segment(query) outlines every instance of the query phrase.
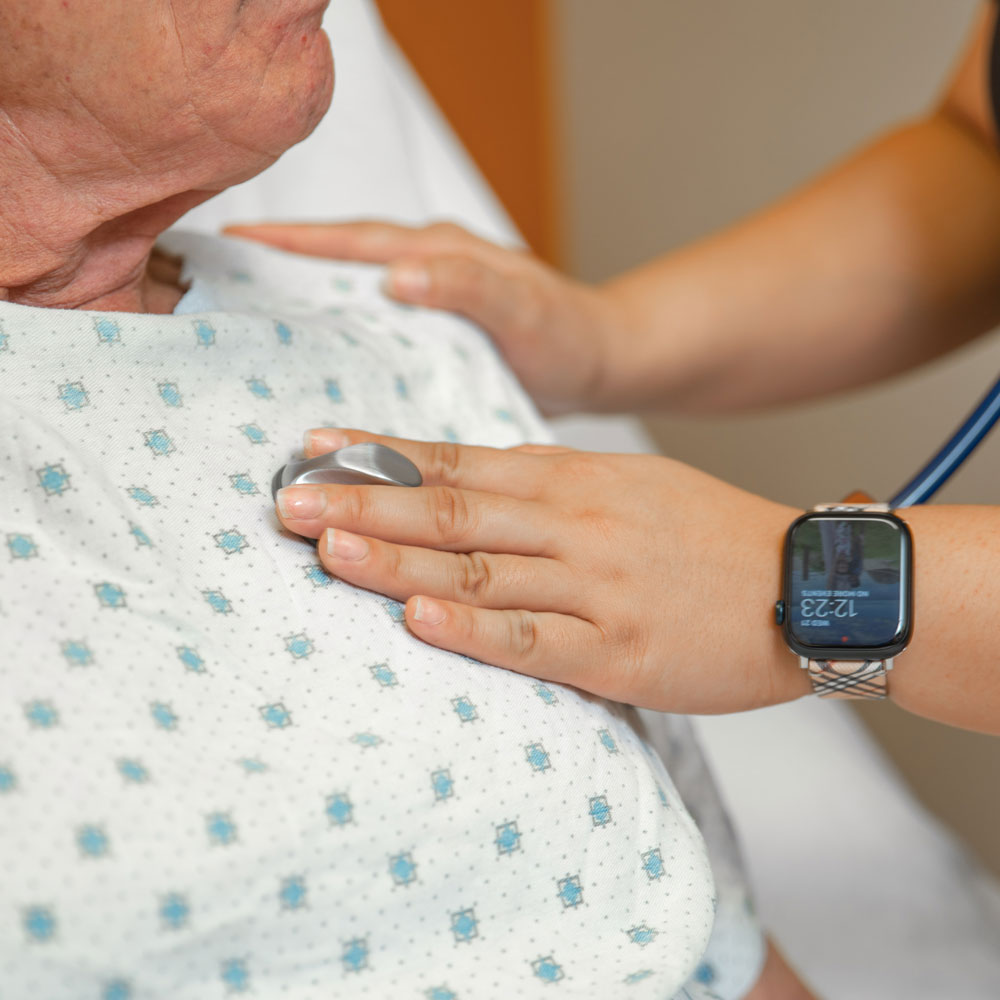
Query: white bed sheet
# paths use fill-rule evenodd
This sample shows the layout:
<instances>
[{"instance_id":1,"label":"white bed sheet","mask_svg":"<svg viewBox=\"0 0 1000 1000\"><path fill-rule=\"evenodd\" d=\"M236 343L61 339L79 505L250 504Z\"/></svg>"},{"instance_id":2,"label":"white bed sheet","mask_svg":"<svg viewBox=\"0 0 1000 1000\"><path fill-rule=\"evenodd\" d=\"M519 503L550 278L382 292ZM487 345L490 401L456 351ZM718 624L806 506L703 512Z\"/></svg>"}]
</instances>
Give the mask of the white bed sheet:
<instances>
[{"instance_id":1,"label":"white bed sheet","mask_svg":"<svg viewBox=\"0 0 1000 1000\"><path fill-rule=\"evenodd\" d=\"M979 865L913 799L857 721L843 706L805 700L763 712L697 720L697 728L743 839L763 918L797 965L827 1000L952 1000L996 1000L1000 995L1000 890ZM335 0L325 19L337 60L337 88L333 108L316 132L266 173L193 211L180 226L210 232L229 220L379 217L412 224L449 218L500 242L517 243L516 231L385 32L369 0ZM655 449L634 420L574 418L559 423L560 437L568 444L597 450L642 451Z\"/></svg>"}]
</instances>

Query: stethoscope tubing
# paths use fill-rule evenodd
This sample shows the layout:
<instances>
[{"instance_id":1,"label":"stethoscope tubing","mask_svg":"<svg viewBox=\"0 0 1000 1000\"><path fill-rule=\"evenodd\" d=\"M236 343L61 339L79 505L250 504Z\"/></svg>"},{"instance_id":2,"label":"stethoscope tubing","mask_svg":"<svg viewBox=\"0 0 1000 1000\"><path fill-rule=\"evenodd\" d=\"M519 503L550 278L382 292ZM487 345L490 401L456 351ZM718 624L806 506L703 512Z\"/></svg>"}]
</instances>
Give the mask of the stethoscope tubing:
<instances>
[{"instance_id":1,"label":"stethoscope tubing","mask_svg":"<svg viewBox=\"0 0 1000 1000\"><path fill-rule=\"evenodd\" d=\"M891 508L898 508L925 503L940 489L976 448L1000 418L1000 380L999 378L963 423L940 449L915 476L888 501Z\"/></svg>"}]
</instances>

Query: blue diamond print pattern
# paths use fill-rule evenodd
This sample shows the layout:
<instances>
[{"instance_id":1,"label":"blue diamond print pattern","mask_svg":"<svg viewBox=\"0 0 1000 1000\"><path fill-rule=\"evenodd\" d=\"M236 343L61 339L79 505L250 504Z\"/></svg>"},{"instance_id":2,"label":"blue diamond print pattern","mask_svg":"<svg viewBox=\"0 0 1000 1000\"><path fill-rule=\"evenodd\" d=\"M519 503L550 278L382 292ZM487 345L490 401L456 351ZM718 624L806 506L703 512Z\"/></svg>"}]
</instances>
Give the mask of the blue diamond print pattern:
<instances>
[{"instance_id":1,"label":"blue diamond print pattern","mask_svg":"<svg viewBox=\"0 0 1000 1000\"><path fill-rule=\"evenodd\" d=\"M242 553L247 548L249 544L245 536L234 528L230 528L216 533L213 538L218 548L227 555Z\"/></svg>"},{"instance_id":2,"label":"blue diamond print pattern","mask_svg":"<svg viewBox=\"0 0 1000 1000\"><path fill-rule=\"evenodd\" d=\"M457 994L447 987L442 985L430 988L425 993L426 1000L458 1000Z\"/></svg>"},{"instance_id":3,"label":"blue diamond print pattern","mask_svg":"<svg viewBox=\"0 0 1000 1000\"><path fill-rule=\"evenodd\" d=\"M583 902L583 897L582 888L579 876L569 876L557 881L558 895L564 907L570 908L578 906Z\"/></svg>"},{"instance_id":4,"label":"blue diamond print pattern","mask_svg":"<svg viewBox=\"0 0 1000 1000\"><path fill-rule=\"evenodd\" d=\"M302 567L306 578L314 587L318 588L329 587L333 582L333 578L320 564L310 564Z\"/></svg>"},{"instance_id":5,"label":"blue diamond print pattern","mask_svg":"<svg viewBox=\"0 0 1000 1000\"><path fill-rule=\"evenodd\" d=\"M362 971L368 967L368 949L367 938L355 938L344 943L341 959L345 972L354 973Z\"/></svg>"},{"instance_id":6,"label":"blue diamond print pattern","mask_svg":"<svg viewBox=\"0 0 1000 1000\"><path fill-rule=\"evenodd\" d=\"M120 773L125 781L138 784L144 783L149 780L149 776L147 770L140 762L133 759L120 759L117 765Z\"/></svg>"},{"instance_id":7,"label":"blue diamond print pattern","mask_svg":"<svg viewBox=\"0 0 1000 1000\"><path fill-rule=\"evenodd\" d=\"M391 599L386 598L381 601L382 606L394 622L399 623L405 622L405 604Z\"/></svg>"},{"instance_id":8,"label":"blue diamond print pattern","mask_svg":"<svg viewBox=\"0 0 1000 1000\"><path fill-rule=\"evenodd\" d=\"M36 728L51 728L57 725L59 721L59 716L57 710L51 702L38 700L25 704L25 715L31 725Z\"/></svg>"},{"instance_id":9,"label":"blue diamond print pattern","mask_svg":"<svg viewBox=\"0 0 1000 1000\"><path fill-rule=\"evenodd\" d=\"M160 382L157 387L158 392L161 399L168 407L175 408L180 408L183 404L182 396L176 383L170 382Z\"/></svg>"},{"instance_id":10,"label":"blue diamond print pattern","mask_svg":"<svg viewBox=\"0 0 1000 1000\"><path fill-rule=\"evenodd\" d=\"M498 855L505 855L520 850L521 844L521 835L515 822L506 822L496 827L496 835L494 839L497 849Z\"/></svg>"},{"instance_id":11,"label":"blue diamond print pattern","mask_svg":"<svg viewBox=\"0 0 1000 1000\"><path fill-rule=\"evenodd\" d=\"M251 444L263 444L268 442L267 434L257 425L251 423L242 425L238 428Z\"/></svg>"},{"instance_id":12,"label":"blue diamond print pattern","mask_svg":"<svg viewBox=\"0 0 1000 1000\"><path fill-rule=\"evenodd\" d=\"M478 924L473 908L461 910L451 914L451 929L456 942L462 943L469 942L478 936Z\"/></svg>"},{"instance_id":13,"label":"blue diamond print pattern","mask_svg":"<svg viewBox=\"0 0 1000 1000\"><path fill-rule=\"evenodd\" d=\"M275 330L277 337L279 343L284 346L289 346L292 342L292 330L283 322L277 321L275 324Z\"/></svg>"},{"instance_id":14,"label":"blue diamond print pattern","mask_svg":"<svg viewBox=\"0 0 1000 1000\"><path fill-rule=\"evenodd\" d=\"M265 400L269 400L273 398L273 392L263 379L256 377L251 377L246 380L247 387L253 396L259 399Z\"/></svg>"},{"instance_id":15,"label":"blue diamond print pattern","mask_svg":"<svg viewBox=\"0 0 1000 1000\"><path fill-rule=\"evenodd\" d=\"M613 754L618 753L618 747L616 742L608 729L600 729L598 732L598 737L602 745L609 753Z\"/></svg>"},{"instance_id":16,"label":"blue diamond print pattern","mask_svg":"<svg viewBox=\"0 0 1000 1000\"><path fill-rule=\"evenodd\" d=\"M633 985L647 979L654 975L653 971L649 969L646 969L629 974L624 981L626 985Z\"/></svg>"},{"instance_id":17,"label":"blue diamond print pattern","mask_svg":"<svg viewBox=\"0 0 1000 1000\"><path fill-rule=\"evenodd\" d=\"M261 707L260 712L264 720L270 728L286 728L292 724L292 719L290 713L281 702Z\"/></svg>"},{"instance_id":18,"label":"blue diamond print pattern","mask_svg":"<svg viewBox=\"0 0 1000 1000\"><path fill-rule=\"evenodd\" d=\"M220 590L208 590L202 592L202 596L214 612L218 614L225 615L231 614L234 610L231 603Z\"/></svg>"},{"instance_id":19,"label":"blue diamond print pattern","mask_svg":"<svg viewBox=\"0 0 1000 1000\"><path fill-rule=\"evenodd\" d=\"M127 492L131 499L142 506L149 507L157 506L159 503L158 499L146 487L130 487Z\"/></svg>"},{"instance_id":20,"label":"blue diamond print pattern","mask_svg":"<svg viewBox=\"0 0 1000 1000\"><path fill-rule=\"evenodd\" d=\"M216 331L209 323L200 320L194 322L194 329L197 347L209 347L215 345L216 335Z\"/></svg>"},{"instance_id":21,"label":"blue diamond print pattern","mask_svg":"<svg viewBox=\"0 0 1000 1000\"><path fill-rule=\"evenodd\" d=\"M591 797L589 800L589 813L594 827L599 827L607 825L611 820L611 810L605 795Z\"/></svg>"},{"instance_id":22,"label":"blue diamond print pattern","mask_svg":"<svg viewBox=\"0 0 1000 1000\"><path fill-rule=\"evenodd\" d=\"M247 992L250 988L250 976L246 960L241 958L235 958L222 962L221 977L228 993L240 993Z\"/></svg>"},{"instance_id":23,"label":"blue diamond print pattern","mask_svg":"<svg viewBox=\"0 0 1000 1000\"><path fill-rule=\"evenodd\" d=\"M133 994L132 987L128 981L117 979L109 982L105 985L101 995L101 1000L132 1000Z\"/></svg>"},{"instance_id":24,"label":"blue diamond print pattern","mask_svg":"<svg viewBox=\"0 0 1000 1000\"><path fill-rule=\"evenodd\" d=\"M525 746L525 756L533 771L538 772L543 772L551 768L551 764L550 759L548 754L541 743L533 743Z\"/></svg>"},{"instance_id":25,"label":"blue diamond print pattern","mask_svg":"<svg viewBox=\"0 0 1000 1000\"><path fill-rule=\"evenodd\" d=\"M369 669L373 677L381 687L393 687L398 684L398 680L395 674L387 663L378 663L380 664L371 665Z\"/></svg>"},{"instance_id":26,"label":"blue diamond print pattern","mask_svg":"<svg viewBox=\"0 0 1000 1000\"><path fill-rule=\"evenodd\" d=\"M124 591L119 586L106 582L94 585L94 591L102 608L118 609L126 607L126 601Z\"/></svg>"},{"instance_id":27,"label":"blue diamond print pattern","mask_svg":"<svg viewBox=\"0 0 1000 1000\"><path fill-rule=\"evenodd\" d=\"M153 702L150 707L152 717L157 726L162 729L169 731L173 731L177 729L178 725L178 718L169 704L158 702Z\"/></svg>"},{"instance_id":28,"label":"blue diamond print pattern","mask_svg":"<svg viewBox=\"0 0 1000 1000\"><path fill-rule=\"evenodd\" d=\"M8 548L13 559L29 559L38 556L38 549L32 537L24 534L7 534L7 541Z\"/></svg>"},{"instance_id":29,"label":"blue diamond print pattern","mask_svg":"<svg viewBox=\"0 0 1000 1000\"><path fill-rule=\"evenodd\" d=\"M631 927L627 932L630 941L642 947L652 943L658 933L646 924Z\"/></svg>"},{"instance_id":30,"label":"blue diamond print pattern","mask_svg":"<svg viewBox=\"0 0 1000 1000\"><path fill-rule=\"evenodd\" d=\"M56 924L55 916L49 908L42 906L30 906L23 912L23 925L26 933L30 940L38 942L47 942L55 936Z\"/></svg>"},{"instance_id":31,"label":"blue diamond print pattern","mask_svg":"<svg viewBox=\"0 0 1000 1000\"><path fill-rule=\"evenodd\" d=\"M155 456L166 456L172 454L176 449L174 443L165 430L161 429L146 431L143 436L145 444Z\"/></svg>"},{"instance_id":32,"label":"blue diamond print pattern","mask_svg":"<svg viewBox=\"0 0 1000 1000\"><path fill-rule=\"evenodd\" d=\"M382 739L378 735L368 732L360 732L351 736L351 742L363 749L368 749L377 747L382 744Z\"/></svg>"},{"instance_id":33,"label":"blue diamond print pattern","mask_svg":"<svg viewBox=\"0 0 1000 1000\"><path fill-rule=\"evenodd\" d=\"M260 493L259 489L248 473L237 473L229 476L229 480L234 490L238 493L245 496L256 495Z\"/></svg>"},{"instance_id":34,"label":"blue diamond print pattern","mask_svg":"<svg viewBox=\"0 0 1000 1000\"><path fill-rule=\"evenodd\" d=\"M325 394L330 401L337 403L343 402L343 394L336 379L327 379L324 384L324 390Z\"/></svg>"},{"instance_id":35,"label":"blue diamond print pattern","mask_svg":"<svg viewBox=\"0 0 1000 1000\"><path fill-rule=\"evenodd\" d=\"M117 322L107 318L99 318L94 321L99 343L110 345L121 342L121 337L120 328Z\"/></svg>"},{"instance_id":36,"label":"blue diamond print pattern","mask_svg":"<svg viewBox=\"0 0 1000 1000\"><path fill-rule=\"evenodd\" d=\"M431 784L434 791L435 800L441 801L452 797L454 793L454 784L449 770L445 769L433 771L431 777Z\"/></svg>"},{"instance_id":37,"label":"blue diamond print pattern","mask_svg":"<svg viewBox=\"0 0 1000 1000\"><path fill-rule=\"evenodd\" d=\"M49 464L36 471L39 482L46 494L50 496L59 496L71 489L70 477L61 464Z\"/></svg>"},{"instance_id":38,"label":"blue diamond print pattern","mask_svg":"<svg viewBox=\"0 0 1000 1000\"><path fill-rule=\"evenodd\" d=\"M94 661L93 653L85 642L74 640L68 640L61 643L60 650L69 667L84 667L92 665Z\"/></svg>"},{"instance_id":39,"label":"blue diamond print pattern","mask_svg":"<svg viewBox=\"0 0 1000 1000\"><path fill-rule=\"evenodd\" d=\"M237 838L236 828L231 818L227 813L218 812L210 814L206 817L206 828L210 842L215 845L228 846L234 843Z\"/></svg>"},{"instance_id":40,"label":"blue diamond print pattern","mask_svg":"<svg viewBox=\"0 0 1000 1000\"><path fill-rule=\"evenodd\" d=\"M713 966L707 962L702 962L696 969L693 978L698 982L704 985L709 985L715 981L717 974Z\"/></svg>"},{"instance_id":41,"label":"blue diamond print pattern","mask_svg":"<svg viewBox=\"0 0 1000 1000\"><path fill-rule=\"evenodd\" d=\"M79 829L77 833L77 843L81 854L87 857L99 858L109 854L109 841L106 833L102 828L97 826L87 825Z\"/></svg>"},{"instance_id":42,"label":"blue diamond print pattern","mask_svg":"<svg viewBox=\"0 0 1000 1000\"><path fill-rule=\"evenodd\" d=\"M564 978L564 973L562 967L554 960L552 956L546 956L535 960L531 964L534 975L545 983L556 982Z\"/></svg>"},{"instance_id":43,"label":"blue diamond print pattern","mask_svg":"<svg viewBox=\"0 0 1000 1000\"><path fill-rule=\"evenodd\" d=\"M558 703L558 698L555 692L545 684L537 683L533 685L535 692L541 700L548 705L552 705Z\"/></svg>"},{"instance_id":44,"label":"blue diamond print pattern","mask_svg":"<svg viewBox=\"0 0 1000 1000\"><path fill-rule=\"evenodd\" d=\"M665 871L660 849L653 849L642 854L642 867L647 876L651 880L656 880L662 877Z\"/></svg>"},{"instance_id":45,"label":"blue diamond print pattern","mask_svg":"<svg viewBox=\"0 0 1000 1000\"><path fill-rule=\"evenodd\" d=\"M284 638L284 643L286 651L296 660L308 658L316 650L313 641L304 633L297 633Z\"/></svg>"},{"instance_id":46,"label":"blue diamond print pattern","mask_svg":"<svg viewBox=\"0 0 1000 1000\"><path fill-rule=\"evenodd\" d=\"M60 386L58 391L60 400L64 405L68 412L80 410L89 404L89 396L81 382L74 382L72 383L66 383Z\"/></svg>"},{"instance_id":47,"label":"blue diamond print pattern","mask_svg":"<svg viewBox=\"0 0 1000 1000\"><path fill-rule=\"evenodd\" d=\"M16 776L9 766L0 763L0 794L9 793L15 789L17 782Z\"/></svg>"},{"instance_id":48,"label":"blue diamond print pattern","mask_svg":"<svg viewBox=\"0 0 1000 1000\"><path fill-rule=\"evenodd\" d=\"M304 879L300 876L293 876L283 880L279 892L279 900L282 908L292 910L305 907L307 891Z\"/></svg>"},{"instance_id":49,"label":"blue diamond print pattern","mask_svg":"<svg viewBox=\"0 0 1000 1000\"><path fill-rule=\"evenodd\" d=\"M416 881L416 866L410 853L404 852L390 857L389 864L389 871L394 883L398 885L408 885Z\"/></svg>"},{"instance_id":50,"label":"blue diamond print pattern","mask_svg":"<svg viewBox=\"0 0 1000 1000\"><path fill-rule=\"evenodd\" d=\"M344 826L352 822L353 816L353 807L347 793L334 793L326 798L325 812L331 824L337 826Z\"/></svg>"},{"instance_id":51,"label":"blue diamond print pattern","mask_svg":"<svg viewBox=\"0 0 1000 1000\"><path fill-rule=\"evenodd\" d=\"M130 522L130 531L138 546L143 547L152 547L152 541L147 533L139 526Z\"/></svg>"},{"instance_id":52,"label":"blue diamond print pattern","mask_svg":"<svg viewBox=\"0 0 1000 1000\"><path fill-rule=\"evenodd\" d=\"M462 723L472 722L479 718L476 707L468 697L462 696L451 700L451 703L455 712L458 716Z\"/></svg>"},{"instance_id":53,"label":"blue diamond print pattern","mask_svg":"<svg viewBox=\"0 0 1000 1000\"><path fill-rule=\"evenodd\" d=\"M179 893L171 893L160 899L159 911L160 919L167 930L179 930L187 925L190 914L190 906L185 896Z\"/></svg>"},{"instance_id":54,"label":"blue diamond print pattern","mask_svg":"<svg viewBox=\"0 0 1000 1000\"><path fill-rule=\"evenodd\" d=\"M179 646L177 649L177 654L180 661L187 670L193 673L205 673L207 670L205 662L199 653L194 649L188 646Z\"/></svg>"}]
</instances>

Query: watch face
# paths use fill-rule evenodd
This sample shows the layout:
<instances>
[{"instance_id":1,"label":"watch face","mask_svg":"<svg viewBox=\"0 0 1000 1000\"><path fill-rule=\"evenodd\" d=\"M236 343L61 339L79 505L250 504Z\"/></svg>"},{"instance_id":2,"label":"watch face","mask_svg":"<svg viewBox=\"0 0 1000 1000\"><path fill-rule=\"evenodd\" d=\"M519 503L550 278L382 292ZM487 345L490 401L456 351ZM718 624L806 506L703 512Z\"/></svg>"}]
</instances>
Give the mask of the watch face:
<instances>
[{"instance_id":1,"label":"watch face","mask_svg":"<svg viewBox=\"0 0 1000 1000\"><path fill-rule=\"evenodd\" d=\"M859 515L811 515L797 521L790 530L786 552L786 635L797 652L834 657L839 650L851 657L861 650L895 655L891 648L907 641L910 626L909 534L902 522L891 516L867 514Z\"/></svg>"}]
</instances>

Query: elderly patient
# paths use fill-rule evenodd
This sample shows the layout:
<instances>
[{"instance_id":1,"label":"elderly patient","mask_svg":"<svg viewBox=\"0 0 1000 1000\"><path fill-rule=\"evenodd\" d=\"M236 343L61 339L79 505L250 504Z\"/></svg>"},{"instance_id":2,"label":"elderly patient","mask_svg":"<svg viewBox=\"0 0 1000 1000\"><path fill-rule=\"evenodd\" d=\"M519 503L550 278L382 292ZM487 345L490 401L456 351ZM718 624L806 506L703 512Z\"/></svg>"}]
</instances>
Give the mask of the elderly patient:
<instances>
[{"instance_id":1,"label":"elderly patient","mask_svg":"<svg viewBox=\"0 0 1000 1000\"><path fill-rule=\"evenodd\" d=\"M154 250L159 234L191 206L261 170L313 128L330 102L333 66L317 0L4 0L0 7L0 463L0 568L0 997L105 1000L209 998L244 992L260 997L452 998L741 996L760 972L760 943L738 877L722 862L716 898L701 837L659 758L648 749L630 710L428 648L408 634L398 605L330 578L308 542L280 530L267 486L305 429L322 423L418 437L513 445L549 434L484 337L457 319L390 305L378 295L376 270L307 261L238 242L176 236ZM689 738L678 729L670 762L708 786Z\"/></svg>"}]
</instances>

